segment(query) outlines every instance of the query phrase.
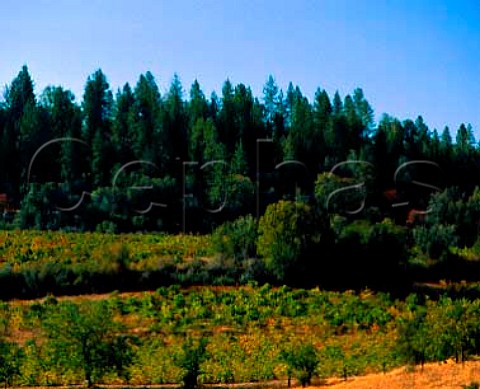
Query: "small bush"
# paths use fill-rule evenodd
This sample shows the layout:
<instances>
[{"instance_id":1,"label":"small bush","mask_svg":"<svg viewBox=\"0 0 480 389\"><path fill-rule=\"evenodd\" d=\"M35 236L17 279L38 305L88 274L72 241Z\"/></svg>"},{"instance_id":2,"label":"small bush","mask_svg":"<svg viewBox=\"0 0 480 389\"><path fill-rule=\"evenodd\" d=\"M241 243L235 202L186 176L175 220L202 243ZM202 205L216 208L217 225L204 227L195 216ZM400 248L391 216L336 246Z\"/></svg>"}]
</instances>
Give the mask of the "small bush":
<instances>
[{"instance_id":1,"label":"small bush","mask_svg":"<svg viewBox=\"0 0 480 389\"><path fill-rule=\"evenodd\" d=\"M449 254L449 247L454 246L458 243L458 237L456 234L456 227L453 225L434 224L430 226L422 226L416 227L413 231L413 236L416 244L422 251L426 255L433 259L446 260Z\"/></svg>"},{"instance_id":2,"label":"small bush","mask_svg":"<svg viewBox=\"0 0 480 389\"><path fill-rule=\"evenodd\" d=\"M22 356L21 351L18 346L14 343L5 342L0 339L0 382L4 382L5 387L13 385L13 381L16 376L20 374L21 356Z\"/></svg>"},{"instance_id":3,"label":"small bush","mask_svg":"<svg viewBox=\"0 0 480 389\"><path fill-rule=\"evenodd\" d=\"M318 278L318 267L323 261L319 261L318 253L327 254L323 243L328 242L329 230L326 217L319 218L308 204L289 201L282 201L269 205L259 222L258 232L259 234L257 248L258 253L263 259L266 270L279 282L294 282L301 279L304 286L309 277Z\"/></svg>"},{"instance_id":4,"label":"small bush","mask_svg":"<svg viewBox=\"0 0 480 389\"><path fill-rule=\"evenodd\" d=\"M248 216L241 217L232 222L227 222L217 228L212 235L212 240L215 250L223 256L227 258L233 258L235 262L242 261L255 256L256 252L256 248L257 230L255 220L251 215L246 215Z\"/></svg>"},{"instance_id":5,"label":"small bush","mask_svg":"<svg viewBox=\"0 0 480 389\"><path fill-rule=\"evenodd\" d=\"M206 348L208 342L206 338L201 338L196 345L190 337L182 344L182 352L177 355L175 359L175 364L183 370L182 380L184 389L193 389L198 387L198 377L202 372L200 365L208 358L208 354Z\"/></svg>"},{"instance_id":6,"label":"small bush","mask_svg":"<svg viewBox=\"0 0 480 389\"><path fill-rule=\"evenodd\" d=\"M292 349L282 351L280 355L281 359L287 364L287 371L289 383L292 375L296 377L303 387L310 385L312 378L316 371L319 361L315 347L310 344L305 344L295 348L290 348Z\"/></svg>"}]
</instances>

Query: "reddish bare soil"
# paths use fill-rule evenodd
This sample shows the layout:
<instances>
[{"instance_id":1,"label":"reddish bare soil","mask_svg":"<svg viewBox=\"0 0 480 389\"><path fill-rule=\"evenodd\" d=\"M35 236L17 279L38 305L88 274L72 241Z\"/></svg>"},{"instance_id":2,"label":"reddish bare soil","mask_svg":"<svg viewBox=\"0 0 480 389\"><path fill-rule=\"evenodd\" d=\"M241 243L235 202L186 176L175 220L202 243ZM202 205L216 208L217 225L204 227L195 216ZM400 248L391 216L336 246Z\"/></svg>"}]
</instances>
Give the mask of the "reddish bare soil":
<instances>
[{"instance_id":1,"label":"reddish bare soil","mask_svg":"<svg viewBox=\"0 0 480 389\"><path fill-rule=\"evenodd\" d=\"M418 389L460 389L474 381L480 382L480 361L465 362L464 364L455 364L452 360L445 363L436 363L426 364L422 370L419 366L413 371L408 371L405 367L394 370L385 374L372 374L360 377L351 378L346 381L335 379L327 380L326 385L316 386L309 388L322 389Z\"/></svg>"}]
</instances>

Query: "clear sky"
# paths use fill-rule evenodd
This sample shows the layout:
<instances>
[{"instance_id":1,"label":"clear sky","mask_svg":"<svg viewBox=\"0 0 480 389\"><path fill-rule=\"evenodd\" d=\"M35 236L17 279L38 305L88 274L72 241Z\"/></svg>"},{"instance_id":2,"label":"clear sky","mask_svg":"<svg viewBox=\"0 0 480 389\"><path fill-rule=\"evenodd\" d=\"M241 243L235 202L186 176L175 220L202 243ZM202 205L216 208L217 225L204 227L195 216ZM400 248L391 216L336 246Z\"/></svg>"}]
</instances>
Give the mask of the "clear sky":
<instances>
[{"instance_id":1,"label":"clear sky","mask_svg":"<svg viewBox=\"0 0 480 389\"><path fill-rule=\"evenodd\" d=\"M251 86L255 95L261 97L262 88L269 74L273 75L284 90L290 80L297 85L311 99L317 87L325 89L332 95L338 89L342 95L352 92L355 87L362 87L378 118L385 112L402 119L413 118L421 114L429 126L441 130L447 124L455 132L461 122L471 123L478 137L480 133L480 1L447 0L346 0L288 1L276 0L240 1L228 0L206 1L150 0L27 0L21 1L1 0L0 5L0 86L10 83L23 64L27 64L35 81L37 94L48 84L62 85L72 90L80 102L87 76L102 67L114 91L127 81L134 85L139 75L149 69L154 75L163 92L167 88L174 73L178 73L187 92L196 77L208 97L213 89L220 95L222 84L228 76L234 84L241 82Z\"/></svg>"}]
</instances>

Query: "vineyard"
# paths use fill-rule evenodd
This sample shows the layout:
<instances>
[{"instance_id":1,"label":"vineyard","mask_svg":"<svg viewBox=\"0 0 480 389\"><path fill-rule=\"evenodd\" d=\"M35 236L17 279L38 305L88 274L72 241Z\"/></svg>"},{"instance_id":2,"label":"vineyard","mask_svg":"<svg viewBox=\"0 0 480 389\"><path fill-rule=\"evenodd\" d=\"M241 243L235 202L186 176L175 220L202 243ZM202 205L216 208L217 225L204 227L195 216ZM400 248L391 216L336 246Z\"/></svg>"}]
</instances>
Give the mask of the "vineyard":
<instances>
[{"instance_id":1,"label":"vineyard","mask_svg":"<svg viewBox=\"0 0 480 389\"><path fill-rule=\"evenodd\" d=\"M31 266L41 266L51 263L57 263L63 266L91 266L95 264L112 258L104 258L108 254L113 257L120 246L124 245L130 247L129 258L133 269L150 270L171 259L176 260L193 259L212 255L212 250L207 237L188 235L144 234L127 234L121 235L97 233L69 233L23 230L1 231L0 236L0 260L2 264L12 266L14 271L21 271Z\"/></svg>"},{"instance_id":2,"label":"vineyard","mask_svg":"<svg viewBox=\"0 0 480 389\"><path fill-rule=\"evenodd\" d=\"M72 233L29 231L0 231L0 282L3 287L0 293L0 297L8 298L17 297L40 297L50 293L57 294L71 294L105 292L123 289L144 289L155 288L164 284L203 282L194 278L203 276L197 271L201 268L214 273L213 253L209 238L205 236L181 235L172 236L159 234L130 234L120 235L96 233Z\"/></svg>"},{"instance_id":3,"label":"vineyard","mask_svg":"<svg viewBox=\"0 0 480 389\"><path fill-rule=\"evenodd\" d=\"M0 276L4 301L0 306L0 382L11 385L35 386L39 385L110 384L130 385L173 384L194 387L198 384L219 384L265 382L321 383L332 376L344 381L352 376L386 372L406 364L417 365L450 359L459 362L474 359L480 352L480 301L474 299L446 297L455 294L471 295L479 290L475 285L443 285L443 294L438 291L430 298L424 293L412 294L402 299L371 290L335 292L318 289L300 289L248 281L235 286L234 264L216 253L211 236L79 233L16 231L3 231L1 237L0 255L1 261ZM12 299L7 297L38 297L34 299ZM144 289L135 291L141 283Z\"/></svg>"},{"instance_id":4,"label":"vineyard","mask_svg":"<svg viewBox=\"0 0 480 389\"><path fill-rule=\"evenodd\" d=\"M358 294L352 292L340 293L311 290L296 290L286 287L274 288L267 286L181 288L176 286L158 288L155 292L112 294L98 296L57 298L50 296L41 300L3 302L0 308L1 363L0 379L14 385L48 385L88 383L127 384L150 384L183 383L196 363L195 378L200 383L258 382L296 378L301 381L308 371L308 366L313 366L308 382L313 377L320 379L336 376L345 379L353 375L387 371L406 363L421 364L430 361L453 358L460 362L473 357L478 351L477 339L480 333L480 303L443 298L438 301L424 300L412 295L405 301L392 301L388 295L372 293L368 291Z\"/></svg>"},{"instance_id":5,"label":"vineyard","mask_svg":"<svg viewBox=\"0 0 480 389\"><path fill-rule=\"evenodd\" d=\"M56 299L52 297L30 303L4 303L1 308L1 334L5 339L19 344L19 367L15 383L29 385L71 384L82 382L85 364L74 334L63 334L76 325L81 327L82 321L71 314L85 315L84 328L89 325L98 331L105 330L105 343L114 335L128 344L130 356L127 366L115 366L103 370L98 382L139 384L178 383L182 378L182 369L175 359L182 354L182 346L190 340L208 339L206 351L210 357L201 364L200 382L220 383L262 381L287 377L288 367L281 354L293 350L306 344L313 345L318 351L322 361L319 373L324 377L367 373L398 366L402 362L393 352L395 341L395 323L406 313L404 305L394 306L386 296L343 294L290 289L286 287L275 289L267 285L262 287L222 288L195 288L184 290L174 286L148 293L119 295L114 293L99 299Z\"/></svg>"}]
</instances>

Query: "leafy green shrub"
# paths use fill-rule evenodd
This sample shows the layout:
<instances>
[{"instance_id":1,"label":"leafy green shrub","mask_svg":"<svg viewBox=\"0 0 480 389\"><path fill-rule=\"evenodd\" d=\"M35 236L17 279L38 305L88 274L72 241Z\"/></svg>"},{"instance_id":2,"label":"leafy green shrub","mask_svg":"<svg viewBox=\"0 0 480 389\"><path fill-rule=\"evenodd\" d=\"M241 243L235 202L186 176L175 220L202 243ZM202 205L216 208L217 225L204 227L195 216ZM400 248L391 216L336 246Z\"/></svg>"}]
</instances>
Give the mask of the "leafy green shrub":
<instances>
[{"instance_id":1,"label":"leafy green shrub","mask_svg":"<svg viewBox=\"0 0 480 389\"><path fill-rule=\"evenodd\" d=\"M232 258L237 262L241 260L246 260L251 257L255 256L256 251L255 247L257 238L257 229L255 219L250 215L241 217L231 222L227 222L217 228L212 235L212 242L216 251L228 258Z\"/></svg>"},{"instance_id":2,"label":"leafy green shrub","mask_svg":"<svg viewBox=\"0 0 480 389\"><path fill-rule=\"evenodd\" d=\"M449 247L454 246L458 243L458 237L456 234L456 227L453 225L433 224L429 226L422 226L416 227L413 231L413 235L415 243L422 251L424 253L433 259L437 259L444 260L448 258L449 252Z\"/></svg>"},{"instance_id":3,"label":"leafy green shrub","mask_svg":"<svg viewBox=\"0 0 480 389\"><path fill-rule=\"evenodd\" d=\"M398 327L398 335L396 347L398 353L405 362L411 364L421 364L423 366L426 361L430 359L431 347L431 341L429 341L429 325L426 317L427 311L424 309L420 309L413 313L411 317L400 320Z\"/></svg>"},{"instance_id":4,"label":"leafy green shrub","mask_svg":"<svg viewBox=\"0 0 480 389\"><path fill-rule=\"evenodd\" d=\"M7 342L0 340L0 382L4 382L5 386L6 387L13 384L14 379L20 372L21 361L22 355L21 351L17 344L13 343Z\"/></svg>"},{"instance_id":5,"label":"leafy green shrub","mask_svg":"<svg viewBox=\"0 0 480 389\"><path fill-rule=\"evenodd\" d=\"M96 230L98 232L102 232L112 234L116 232L117 232L117 225L112 221L105 220L98 224L97 223Z\"/></svg>"},{"instance_id":6,"label":"leafy green shrub","mask_svg":"<svg viewBox=\"0 0 480 389\"><path fill-rule=\"evenodd\" d=\"M310 269L311 275L316 276L311 271L319 264L318 251L320 245L324 240L328 227L325 227L325 220L318 220L314 211L308 204L289 201L281 201L269 205L260 220L258 230L259 234L257 248L258 253L263 259L266 270L279 282L294 281L300 277L305 281Z\"/></svg>"},{"instance_id":7,"label":"leafy green shrub","mask_svg":"<svg viewBox=\"0 0 480 389\"><path fill-rule=\"evenodd\" d=\"M195 389L198 385L198 377L202 372L200 365L208 358L208 354L206 348L208 341L206 338L202 338L196 343L189 337L183 344L181 353L178 354L175 359L175 364L183 370L182 380L184 389Z\"/></svg>"},{"instance_id":8,"label":"leafy green shrub","mask_svg":"<svg viewBox=\"0 0 480 389\"><path fill-rule=\"evenodd\" d=\"M303 387L310 384L312 378L316 371L319 361L315 347L310 344L304 344L296 348L291 348L288 350L281 350L280 357L287 366L287 371L289 383L292 375L294 375L299 381Z\"/></svg>"},{"instance_id":9,"label":"leafy green shrub","mask_svg":"<svg viewBox=\"0 0 480 389\"><path fill-rule=\"evenodd\" d=\"M315 197L319 207L328 213L345 214L345 215L357 213L363 206L365 193L363 189L354 187L359 184L354 178L342 178L330 172L319 174L315 183Z\"/></svg>"},{"instance_id":10,"label":"leafy green shrub","mask_svg":"<svg viewBox=\"0 0 480 389\"><path fill-rule=\"evenodd\" d=\"M396 282L400 282L399 265L407 258L405 250L405 232L401 227L397 226L388 218L379 223L372 224L365 220L357 220L348 224L341 225L336 227L336 239L335 252L338 256L333 264L331 264L333 277L337 276L334 283L355 288L363 287L386 288L391 287Z\"/></svg>"},{"instance_id":11,"label":"leafy green shrub","mask_svg":"<svg viewBox=\"0 0 480 389\"><path fill-rule=\"evenodd\" d=\"M47 346L55 364L82 371L85 379L89 386L102 377L105 372L116 366L122 366L122 372L125 368L125 361L131 360L125 356L129 353L128 343L118 339L118 324L114 322L112 313L107 304L88 304L81 306L67 302L53 306L51 312L43 322L44 333L48 341Z\"/></svg>"},{"instance_id":12,"label":"leafy green shrub","mask_svg":"<svg viewBox=\"0 0 480 389\"><path fill-rule=\"evenodd\" d=\"M454 357L456 362L463 362L471 355L478 354L480 348L477 341L480 335L479 319L480 315L480 303L476 300L472 302L465 299L453 300L447 297L441 297L438 302L427 301L425 307L417 307L399 318L398 327L397 353L402 356L405 362L422 364L427 361L442 360Z\"/></svg>"},{"instance_id":13,"label":"leafy green shrub","mask_svg":"<svg viewBox=\"0 0 480 389\"><path fill-rule=\"evenodd\" d=\"M374 223L370 229L367 246L367 270L371 275L381 273L381 278L373 276L374 285L381 285L386 286L391 285L393 281L399 279L399 273L400 265L406 261L407 253L405 248L406 232L402 227L395 225L390 219L386 219L379 223Z\"/></svg>"}]
</instances>

